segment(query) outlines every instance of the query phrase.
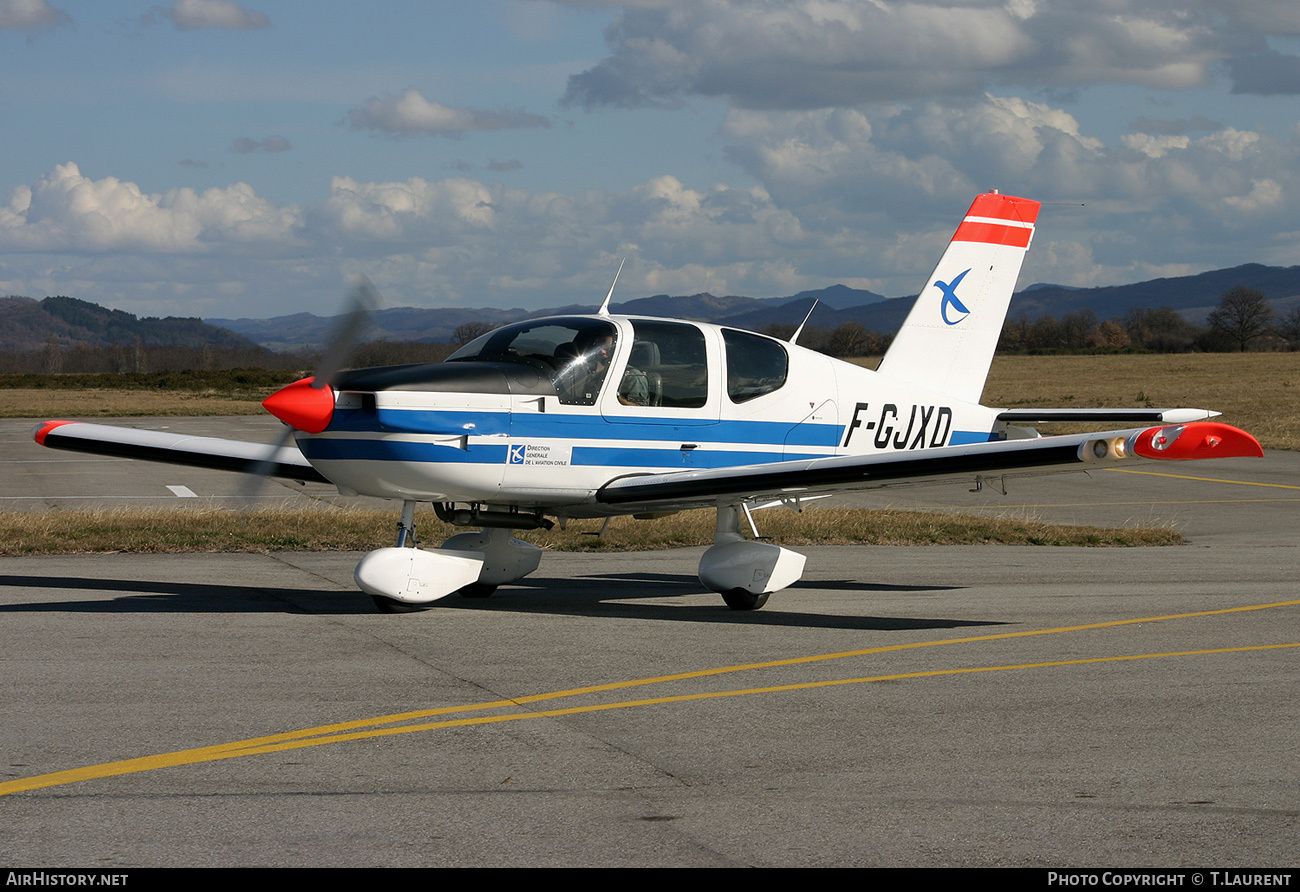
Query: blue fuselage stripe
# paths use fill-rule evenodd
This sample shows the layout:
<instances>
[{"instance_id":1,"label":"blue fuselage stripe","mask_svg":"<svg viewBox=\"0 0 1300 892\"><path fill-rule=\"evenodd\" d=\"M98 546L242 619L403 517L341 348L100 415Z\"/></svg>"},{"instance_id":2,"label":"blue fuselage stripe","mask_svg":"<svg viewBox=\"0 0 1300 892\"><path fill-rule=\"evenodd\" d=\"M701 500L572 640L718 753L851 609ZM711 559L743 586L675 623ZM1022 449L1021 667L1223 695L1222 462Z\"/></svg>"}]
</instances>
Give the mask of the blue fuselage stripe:
<instances>
[{"instance_id":1,"label":"blue fuselage stripe","mask_svg":"<svg viewBox=\"0 0 1300 892\"><path fill-rule=\"evenodd\" d=\"M704 424L683 422L667 417L640 416L634 424L588 414L512 414L505 411L382 409L377 411L337 408L328 433L397 433L463 437L448 445L399 439L304 437L298 443L308 460L364 460L493 465L506 463L509 443L546 441L572 444L571 467L719 468L828 457L833 451L789 453L791 447L816 447L834 451L845 431L844 425L733 420ZM946 445L967 445L997 438L989 432L954 430ZM741 443L752 448L729 449L708 447ZM478 439L485 436L502 438L491 443ZM643 441L645 446L611 444ZM611 445L583 444L584 440Z\"/></svg>"},{"instance_id":2,"label":"blue fuselage stripe","mask_svg":"<svg viewBox=\"0 0 1300 892\"><path fill-rule=\"evenodd\" d=\"M639 467L724 468L799 459L825 458L826 454L795 455L776 452L737 450L688 450L574 446L572 464L577 466Z\"/></svg>"},{"instance_id":3,"label":"blue fuselage stripe","mask_svg":"<svg viewBox=\"0 0 1300 892\"><path fill-rule=\"evenodd\" d=\"M378 410L336 409L329 432L372 432L378 430L391 432L457 436L510 435L517 439L606 439L659 441L684 438L697 443L749 443L812 447L834 447L840 442L844 429L843 425L758 421L675 419L670 417L640 416L633 421L586 414L546 413L515 414L512 419L510 412L395 409L382 408Z\"/></svg>"}]
</instances>

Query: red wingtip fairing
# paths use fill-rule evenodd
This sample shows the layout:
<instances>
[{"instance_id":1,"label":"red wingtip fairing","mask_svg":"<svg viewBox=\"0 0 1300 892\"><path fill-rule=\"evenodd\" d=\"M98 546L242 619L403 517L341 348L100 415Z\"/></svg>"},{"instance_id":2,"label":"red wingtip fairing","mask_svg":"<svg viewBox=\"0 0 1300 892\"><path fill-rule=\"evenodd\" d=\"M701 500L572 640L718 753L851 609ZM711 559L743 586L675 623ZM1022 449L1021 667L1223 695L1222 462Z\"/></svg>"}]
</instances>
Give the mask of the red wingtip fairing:
<instances>
[{"instance_id":1,"label":"red wingtip fairing","mask_svg":"<svg viewBox=\"0 0 1300 892\"><path fill-rule=\"evenodd\" d=\"M326 384L314 386L315 377L309 377L290 384L268 397L262 404L267 411L293 428L309 433L319 433L325 430L331 422L334 409L334 391Z\"/></svg>"},{"instance_id":2,"label":"red wingtip fairing","mask_svg":"<svg viewBox=\"0 0 1300 892\"><path fill-rule=\"evenodd\" d=\"M1213 422L1196 422L1183 425L1155 427L1144 431L1134 439L1133 451L1146 458L1169 460L1183 460L1236 457L1263 457L1262 447L1251 434L1229 425Z\"/></svg>"},{"instance_id":3,"label":"red wingtip fairing","mask_svg":"<svg viewBox=\"0 0 1300 892\"><path fill-rule=\"evenodd\" d=\"M32 429L32 432L35 442L41 445L45 445L46 436L56 428L73 422L61 420L51 420L39 425Z\"/></svg>"}]
</instances>

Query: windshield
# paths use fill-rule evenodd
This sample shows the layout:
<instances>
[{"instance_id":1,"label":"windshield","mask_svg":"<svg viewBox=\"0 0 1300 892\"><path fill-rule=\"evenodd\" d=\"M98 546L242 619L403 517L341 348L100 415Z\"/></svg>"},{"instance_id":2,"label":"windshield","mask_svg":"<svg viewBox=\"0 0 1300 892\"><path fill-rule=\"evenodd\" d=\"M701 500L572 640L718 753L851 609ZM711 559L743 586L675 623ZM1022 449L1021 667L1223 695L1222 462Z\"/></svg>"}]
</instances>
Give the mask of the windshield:
<instances>
[{"instance_id":1,"label":"windshield","mask_svg":"<svg viewBox=\"0 0 1300 892\"><path fill-rule=\"evenodd\" d=\"M476 339L455 352L447 361L502 361L526 363L546 373L554 384L561 403L579 405L594 405L608 371L617 337L617 330L613 324L598 320L578 318L551 318L507 326Z\"/></svg>"}]
</instances>

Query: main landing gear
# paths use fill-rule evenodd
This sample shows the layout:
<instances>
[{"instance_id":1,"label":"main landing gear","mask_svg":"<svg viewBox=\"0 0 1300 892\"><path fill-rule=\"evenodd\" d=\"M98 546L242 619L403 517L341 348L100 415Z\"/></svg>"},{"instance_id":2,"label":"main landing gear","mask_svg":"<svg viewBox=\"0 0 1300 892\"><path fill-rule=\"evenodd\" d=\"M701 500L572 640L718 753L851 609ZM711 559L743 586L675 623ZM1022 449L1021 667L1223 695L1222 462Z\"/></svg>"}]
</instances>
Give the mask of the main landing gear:
<instances>
[{"instance_id":1,"label":"main landing gear","mask_svg":"<svg viewBox=\"0 0 1300 892\"><path fill-rule=\"evenodd\" d=\"M701 558L698 570L700 581L709 589L721 594L728 607L738 610L753 610L762 608L770 594L790 586L801 577L806 558L799 553L768 543L745 540L740 530L740 509L736 506L722 506L717 509L717 522L714 543Z\"/></svg>"},{"instance_id":2,"label":"main landing gear","mask_svg":"<svg viewBox=\"0 0 1300 892\"><path fill-rule=\"evenodd\" d=\"M488 527L480 531L460 533L447 540L439 549L426 551L417 547L413 520L415 503L407 500L403 506L396 547L379 549L364 556L354 571L354 578L361 589L371 595L377 608L383 613L408 613L426 609L432 602L454 593L470 598L482 598L491 595L499 585L515 581L533 572L538 567L542 549L512 537L508 528Z\"/></svg>"},{"instance_id":3,"label":"main landing gear","mask_svg":"<svg viewBox=\"0 0 1300 892\"><path fill-rule=\"evenodd\" d=\"M488 598L498 586L519 580L537 569L543 549L513 537L510 530L544 524L540 517L491 510L445 511L455 523L476 522L487 524L482 530L454 535L435 550L423 550L417 547L414 523L414 501L404 503L395 547L374 550L363 557L353 574L359 587L372 597L377 608L383 613L409 613L426 609L431 603L454 593L467 598ZM702 555L698 570L700 580L708 589L720 593L730 609L755 610L765 605L770 594L792 585L802 576L805 556L773 544L745 539L740 528L741 507L727 506L718 508L714 544Z\"/></svg>"}]
</instances>

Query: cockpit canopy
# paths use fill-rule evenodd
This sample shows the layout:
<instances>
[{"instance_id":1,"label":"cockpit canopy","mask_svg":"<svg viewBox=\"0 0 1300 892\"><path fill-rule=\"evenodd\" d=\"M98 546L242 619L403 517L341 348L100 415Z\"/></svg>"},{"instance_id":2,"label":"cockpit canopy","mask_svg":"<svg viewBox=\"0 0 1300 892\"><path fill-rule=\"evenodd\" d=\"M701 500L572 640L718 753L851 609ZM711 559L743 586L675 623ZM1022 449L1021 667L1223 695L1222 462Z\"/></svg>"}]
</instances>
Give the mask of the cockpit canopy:
<instances>
[{"instance_id":1,"label":"cockpit canopy","mask_svg":"<svg viewBox=\"0 0 1300 892\"><path fill-rule=\"evenodd\" d=\"M447 362L476 361L511 362L527 364L542 372L554 382L561 404L590 405L595 403L611 363L618 333L613 323L594 319L577 317L559 317L510 325L475 339L451 355Z\"/></svg>"},{"instance_id":2,"label":"cockpit canopy","mask_svg":"<svg viewBox=\"0 0 1300 892\"><path fill-rule=\"evenodd\" d=\"M553 383L561 404L594 406L614 364L620 329L613 322L589 317L554 317L513 324L481 336L453 353L447 362L505 362L526 365L543 374ZM617 399L622 405L687 409L700 409L709 402L710 372L705 330L687 322L650 319L631 319L632 343L617 381ZM721 335L726 359L726 395L735 404L743 403L783 388L789 371L786 347L772 338L725 328Z\"/></svg>"}]
</instances>

